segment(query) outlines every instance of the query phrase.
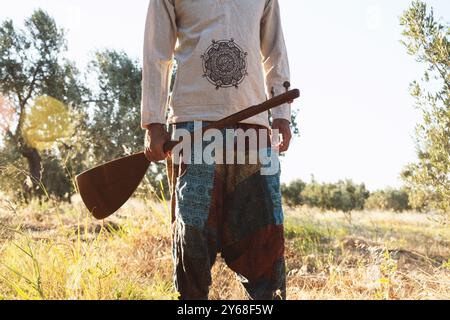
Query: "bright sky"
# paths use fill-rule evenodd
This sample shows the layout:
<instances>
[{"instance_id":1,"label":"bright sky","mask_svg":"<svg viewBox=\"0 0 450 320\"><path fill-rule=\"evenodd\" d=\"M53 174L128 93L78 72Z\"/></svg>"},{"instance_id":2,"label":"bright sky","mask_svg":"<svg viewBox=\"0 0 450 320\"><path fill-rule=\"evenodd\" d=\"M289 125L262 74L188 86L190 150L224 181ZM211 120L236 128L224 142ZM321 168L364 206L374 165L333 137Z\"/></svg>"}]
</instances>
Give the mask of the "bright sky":
<instances>
[{"instance_id":1,"label":"bright sky","mask_svg":"<svg viewBox=\"0 0 450 320\"><path fill-rule=\"evenodd\" d=\"M283 162L283 181L288 182L297 178L309 181L312 173L318 181L335 181L345 178L350 178L357 182L363 182L372 190L389 186L400 186L399 174L404 166L415 159L415 149L413 141L415 124L420 120L420 115L414 108L408 92L409 82L420 77L423 69L405 51L399 42L401 31L398 18L411 1L371 0L279 0L281 6L284 30L291 63L292 85L301 89L303 96L296 105L301 110L299 120L302 136L294 141L291 150ZM43 8L54 17L59 25L68 30L69 57L81 67L91 58L93 50L105 48L122 49L132 56L141 59L144 25L148 0L21 0L13 1L1 0L0 5L0 21L10 17L19 24L37 8ZM435 13L446 21L450 21L450 0L427 0L435 9Z\"/></svg>"}]
</instances>

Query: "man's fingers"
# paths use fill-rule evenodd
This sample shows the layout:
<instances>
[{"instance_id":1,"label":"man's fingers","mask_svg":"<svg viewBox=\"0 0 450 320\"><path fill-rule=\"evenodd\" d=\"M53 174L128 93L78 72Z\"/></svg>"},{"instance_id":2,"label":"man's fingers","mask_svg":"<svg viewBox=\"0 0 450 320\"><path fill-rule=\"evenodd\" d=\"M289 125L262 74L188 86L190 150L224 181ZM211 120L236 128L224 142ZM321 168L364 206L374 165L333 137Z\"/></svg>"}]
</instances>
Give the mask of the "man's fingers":
<instances>
[{"instance_id":1,"label":"man's fingers","mask_svg":"<svg viewBox=\"0 0 450 320\"><path fill-rule=\"evenodd\" d=\"M288 151L292 137L293 136L289 133L285 133L283 134L282 135L282 140L280 144L279 150L280 152L284 152Z\"/></svg>"},{"instance_id":2,"label":"man's fingers","mask_svg":"<svg viewBox=\"0 0 450 320\"><path fill-rule=\"evenodd\" d=\"M148 127L146 132L145 141L145 155L149 161L156 162L164 160L169 155L164 150L164 143L170 140L170 134L167 132L162 124L153 124Z\"/></svg>"},{"instance_id":3,"label":"man's fingers","mask_svg":"<svg viewBox=\"0 0 450 320\"><path fill-rule=\"evenodd\" d=\"M149 149L146 149L145 151L145 155L148 161L150 162L154 162L154 159L153 155Z\"/></svg>"},{"instance_id":4,"label":"man's fingers","mask_svg":"<svg viewBox=\"0 0 450 320\"><path fill-rule=\"evenodd\" d=\"M156 159L156 161L161 161L167 158L169 152L165 152L164 149L164 144L163 144L155 146L151 149L154 159Z\"/></svg>"},{"instance_id":5,"label":"man's fingers","mask_svg":"<svg viewBox=\"0 0 450 320\"><path fill-rule=\"evenodd\" d=\"M164 154L162 146L159 146L159 147L151 149L152 156L155 162L156 161L161 161L165 159L165 152Z\"/></svg>"},{"instance_id":6,"label":"man's fingers","mask_svg":"<svg viewBox=\"0 0 450 320\"><path fill-rule=\"evenodd\" d=\"M274 130L278 130L278 131L281 136L281 140L278 145L277 147L280 153L285 152L289 149L289 147L292 137L292 133L290 128L290 124L288 120L280 119L275 119L272 127Z\"/></svg>"},{"instance_id":7,"label":"man's fingers","mask_svg":"<svg viewBox=\"0 0 450 320\"><path fill-rule=\"evenodd\" d=\"M161 156L160 154L156 154L152 152L148 151L145 154L147 159L151 162L158 162L163 160L167 157L165 155Z\"/></svg>"},{"instance_id":8,"label":"man's fingers","mask_svg":"<svg viewBox=\"0 0 450 320\"><path fill-rule=\"evenodd\" d=\"M288 151L289 147L289 143L282 142L279 148L279 151L280 153Z\"/></svg>"}]
</instances>

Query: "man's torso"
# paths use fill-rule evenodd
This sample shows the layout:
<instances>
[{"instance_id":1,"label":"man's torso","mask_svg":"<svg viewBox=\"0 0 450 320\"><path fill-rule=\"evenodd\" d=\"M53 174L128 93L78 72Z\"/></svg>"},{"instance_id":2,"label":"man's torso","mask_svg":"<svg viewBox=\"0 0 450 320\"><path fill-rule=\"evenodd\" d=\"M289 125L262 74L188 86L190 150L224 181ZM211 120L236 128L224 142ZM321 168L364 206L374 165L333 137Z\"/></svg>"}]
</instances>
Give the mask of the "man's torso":
<instances>
[{"instance_id":1,"label":"man's torso","mask_svg":"<svg viewBox=\"0 0 450 320\"><path fill-rule=\"evenodd\" d=\"M266 94L263 69L261 64L260 41L260 25L267 0L173 0L176 17L178 44L174 54L178 65L177 75L171 100L171 112L169 121L173 123L196 120L215 121L265 100ZM265 113L248 120L248 122L267 126L269 116Z\"/></svg>"}]
</instances>

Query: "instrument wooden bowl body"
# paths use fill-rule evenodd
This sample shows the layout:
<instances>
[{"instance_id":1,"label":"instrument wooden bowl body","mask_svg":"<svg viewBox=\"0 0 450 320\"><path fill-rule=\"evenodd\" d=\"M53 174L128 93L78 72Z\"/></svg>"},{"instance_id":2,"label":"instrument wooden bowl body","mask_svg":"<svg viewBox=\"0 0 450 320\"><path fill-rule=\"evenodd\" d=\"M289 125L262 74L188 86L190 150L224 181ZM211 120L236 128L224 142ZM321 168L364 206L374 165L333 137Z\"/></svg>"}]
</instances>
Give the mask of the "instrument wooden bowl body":
<instances>
[{"instance_id":1,"label":"instrument wooden bowl body","mask_svg":"<svg viewBox=\"0 0 450 320\"><path fill-rule=\"evenodd\" d=\"M108 217L118 210L132 195L139 185L147 171L149 167L150 163L143 152L116 160L107 163L84 172L77 176L76 179L79 192L84 203L93 216L98 219L104 219Z\"/></svg>"}]
</instances>

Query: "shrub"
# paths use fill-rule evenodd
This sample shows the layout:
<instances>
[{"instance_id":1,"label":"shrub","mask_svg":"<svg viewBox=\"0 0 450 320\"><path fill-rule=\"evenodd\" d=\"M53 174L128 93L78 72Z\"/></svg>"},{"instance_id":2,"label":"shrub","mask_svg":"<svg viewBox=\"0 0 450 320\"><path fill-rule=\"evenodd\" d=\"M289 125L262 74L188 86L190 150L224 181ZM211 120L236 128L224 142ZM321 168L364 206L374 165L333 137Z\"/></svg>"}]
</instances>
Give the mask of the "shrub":
<instances>
[{"instance_id":1,"label":"shrub","mask_svg":"<svg viewBox=\"0 0 450 320\"><path fill-rule=\"evenodd\" d=\"M319 183L313 180L311 183L307 184L299 180L297 180L288 185L283 185L282 189L283 197L288 205L307 205L311 207L317 207L326 210L340 210L347 212L354 210L360 210L364 208L364 204L370 193L366 189L364 184L355 184L352 180L341 181L334 183Z\"/></svg>"},{"instance_id":2,"label":"shrub","mask_svg":"<svg viewBox=\"0 0 450 320\"><path fill-rule=\"evenodd\" d=\"M294 206L303 205L304 203L303 199L301 195L302 191L306 188L306 183L300 180L296 180L294 181L288 185L284 184L281 187L281 191L284 199L287 205L292 206Z\"/></svg>"},{"instance_id":3,"label":"shrub","mask_svg":"<svg viewBox=\"0 0 450 320\"><path fill-rule=\"evenodd\" d=\"M410 209L409 201L409 197L407 192L402 190L389 189L385 190L382 190L372 193L365 203L365 209L393 210L391 211L401 212Z\"/></svg>"}]
</instances>

